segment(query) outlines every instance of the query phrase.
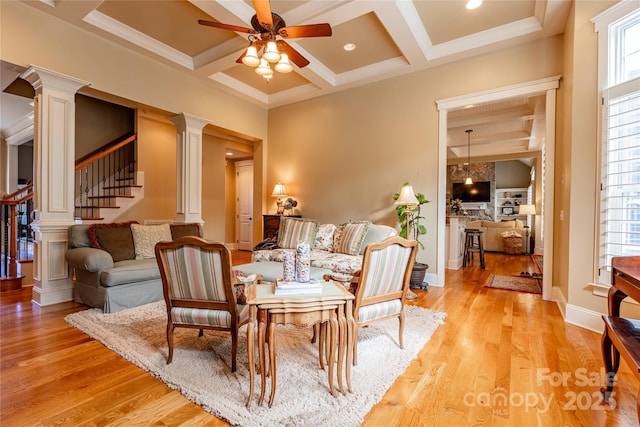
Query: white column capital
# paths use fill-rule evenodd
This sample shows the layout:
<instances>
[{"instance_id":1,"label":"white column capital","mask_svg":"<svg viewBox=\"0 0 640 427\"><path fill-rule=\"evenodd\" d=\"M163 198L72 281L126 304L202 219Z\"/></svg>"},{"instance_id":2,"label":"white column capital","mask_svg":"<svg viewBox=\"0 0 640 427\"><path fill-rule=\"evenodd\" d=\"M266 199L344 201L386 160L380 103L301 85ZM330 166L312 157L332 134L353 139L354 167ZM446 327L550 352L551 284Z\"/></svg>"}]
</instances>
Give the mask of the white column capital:
<instances>
[{"instance_id":1,"label":"white column capital","mask_svg":"<svg viewBox=\"0 0 640 427\"><path fill-rule=\"evenodd\" d=\"M69 76L37 66L31 65L26 71L22 73L20 77L30 83L36 91L40 90L44 88L49 88L61 91L75 94L79 88L89 85L89 82Z\"/></svg>"},{"instance_id":2,"label":"white column capital","mask_svg":"<svg viewBox=\"0 0 640 427\"><path fill-rule=\"evenodd\" d=\"M210 121L206 119L187 113L182 113L175 116L169 118L169 120L173 122L179 132L183 132L187 129L197 129L201 131Z\"/></svg>"}]
</instances>

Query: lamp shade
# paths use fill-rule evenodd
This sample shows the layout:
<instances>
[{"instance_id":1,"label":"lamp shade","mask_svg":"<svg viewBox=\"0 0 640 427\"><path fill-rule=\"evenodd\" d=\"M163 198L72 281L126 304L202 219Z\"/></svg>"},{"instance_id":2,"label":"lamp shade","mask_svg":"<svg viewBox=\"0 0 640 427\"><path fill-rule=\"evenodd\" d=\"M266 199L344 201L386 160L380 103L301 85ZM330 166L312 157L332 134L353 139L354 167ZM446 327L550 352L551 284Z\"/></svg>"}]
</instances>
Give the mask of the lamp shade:
<instances>
[{"instance_id":1,"label":"lamp shade","mask_svg":"<svg viewBox=\"0 0 640 427\"><path fill-rule=\"evenodd\" d=\"M473 183L472 179L469 175L465 180L465 185L472 185Z\"/></svg>"},{"instance_id":2,"label":"lamp shade","mask_svg":"<svg viewBox=\"0 0 640 427\"><path fill-rule=\"evenodd\" d=\"M258 67L256 66L260 65L260 60L257 55L257 50L255 46L254 45L250 45L247 50L245 55L243 56L242 61L245 65L253 67Z\"/></svg>"},{"instance_id":3,"label":"lamp shade","mask_svg":"<svg viewBox=\"0 0 640 427\"><path fill-rule=\"evenodd\" d=\"M400 194L398 198L395 202L395 204L400 205L418 205L419 202L415 195L414 191L411 185L404 185L401 190Z\"/></svg>"},{"instance_id":4,"label":"lamp shade","mask_svg":"<svg viewBox=\"0 0 640 427\"><path fill-rule=\"evenodd\" d=\"M523 204L525 205L520 205L519 210L519 214L522 215L536 215L536 209L535 205L531 204Z\"/></svg>"},{"instance_id":5,"label":"lamp shade","mask_svg":"<svg viewBox=\"0 0 640 427\"><path fill-rule=\"evenodd\" d=\"M284 184L280 183L280 182L275 185L272 193L272 197L287 197L286 189L284 185Z\"/></svg>"}]
</instances>

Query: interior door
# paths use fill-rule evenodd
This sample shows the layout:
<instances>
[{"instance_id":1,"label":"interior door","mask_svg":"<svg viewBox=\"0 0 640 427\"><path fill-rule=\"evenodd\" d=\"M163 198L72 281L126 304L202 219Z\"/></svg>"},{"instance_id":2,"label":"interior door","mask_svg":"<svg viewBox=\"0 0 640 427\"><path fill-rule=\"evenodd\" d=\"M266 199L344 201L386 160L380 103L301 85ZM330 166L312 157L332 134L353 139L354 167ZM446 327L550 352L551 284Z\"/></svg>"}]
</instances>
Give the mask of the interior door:
<instances>
[{"instance_id":1,"label":"interior door","mask_svg":"<svg viewBox=\"0 0 640 427\"><path fill-rule=\"evenodd\" d=\"M252 250L253 246L252 242L253 220L253 161L242 161L236 163L236 240L239 250Z\"/></svg>"}]
</instances>

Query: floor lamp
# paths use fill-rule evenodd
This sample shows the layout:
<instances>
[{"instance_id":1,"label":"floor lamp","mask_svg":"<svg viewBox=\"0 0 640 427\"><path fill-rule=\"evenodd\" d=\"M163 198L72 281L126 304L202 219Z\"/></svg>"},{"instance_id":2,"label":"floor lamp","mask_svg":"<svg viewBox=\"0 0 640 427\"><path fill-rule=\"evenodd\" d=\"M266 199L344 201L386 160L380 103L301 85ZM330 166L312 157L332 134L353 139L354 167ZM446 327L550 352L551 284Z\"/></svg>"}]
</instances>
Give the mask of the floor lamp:
<instances>
[{"instance_id":1,"label":"floor lamp","mask_svg":"<svg viewBox=\"0 0 640 427\"><path fill-rule=\"evenodd\" d=\"M417 198L411 185L405 184L402 188L400 193L395 203L397 205L405 205L405 238L410 240L410 210L412 206L418 206L419 202ZM407 293L407 299L416 299L418 298L417 294L416 294L409 289Z\"/></svg>"},{"instance_id":2,"label":"floor lamp","mask_svg":"<svg viewBox=\"0 0 640 427\"><path fill-rule=\"evenodd\" d=\"M530 215L535 217L536 213L536 209L535 205L531 204L526 204L524 205L520 205L518 215L524 215L528 216ZM527 253L531 253L530 232L530 228L528 224L524 226L527 230L526 243Z\"/></svg>"}]
</instances>

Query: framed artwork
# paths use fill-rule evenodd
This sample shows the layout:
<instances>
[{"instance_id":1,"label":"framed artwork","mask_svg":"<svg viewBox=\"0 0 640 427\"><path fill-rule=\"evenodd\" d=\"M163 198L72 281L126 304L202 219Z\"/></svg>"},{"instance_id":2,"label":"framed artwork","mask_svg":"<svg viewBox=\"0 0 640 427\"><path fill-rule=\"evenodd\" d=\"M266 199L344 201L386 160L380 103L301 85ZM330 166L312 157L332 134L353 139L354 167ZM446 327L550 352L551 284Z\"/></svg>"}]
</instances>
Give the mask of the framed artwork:
<instances>
[{"instance_id":1,"label":"framed artwork","mask_svg":"<svg viewBox=\"0 0 640 427\"><path fill-rule=\"evenodd\" d=\"M284 204L280 203L277 207L277 215L283 215L284 213Z\"/></svg>"},{"instance_id":2,"label":"framed artwork","mask_svg":"<svg viewBox=\"0 0 640 427\"><path fill-rule=\"evenodd\" d=\"M514 208L511 206L504 206L506 207L502 207L502 214L506 215L510 215L514 213Z\"/></svg>"}]
</instances>

